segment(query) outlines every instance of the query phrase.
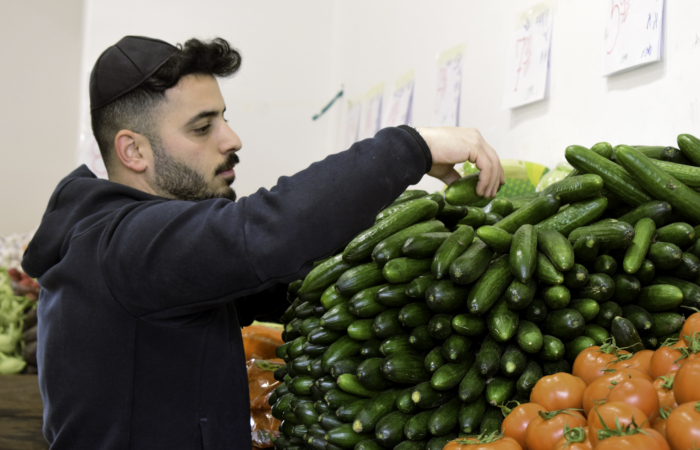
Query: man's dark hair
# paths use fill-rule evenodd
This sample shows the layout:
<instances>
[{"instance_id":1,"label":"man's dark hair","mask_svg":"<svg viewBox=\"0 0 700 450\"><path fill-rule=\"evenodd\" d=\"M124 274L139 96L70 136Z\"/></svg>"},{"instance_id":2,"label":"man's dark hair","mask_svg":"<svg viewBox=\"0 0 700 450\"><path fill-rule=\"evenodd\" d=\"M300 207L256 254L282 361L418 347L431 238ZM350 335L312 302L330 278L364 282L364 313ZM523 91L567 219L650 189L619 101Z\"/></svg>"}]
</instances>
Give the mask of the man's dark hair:
<instances>
[{"instance_id":1,"label":"man's dark hair","mask_svg":"<svg viewBox=\"0 0 700 450\"><path fill-rule=\"evenodd\" d=\"M218 77L226 77L232 75L239 69L241 62L241 55L222 38L216 38L208 42L192 39L185 42L184 46L178 45L179 50L175 53L152 75L136 88L106 105L91 112L92 129L108 172L114 160L114 138L120 130L127 129L146 136L150 140L157 139L154 129L155 122L152 116L153 111L165 98L165 91L175 86L182 77L192 74L212 75Z\"/></svg>"}]
</instances>

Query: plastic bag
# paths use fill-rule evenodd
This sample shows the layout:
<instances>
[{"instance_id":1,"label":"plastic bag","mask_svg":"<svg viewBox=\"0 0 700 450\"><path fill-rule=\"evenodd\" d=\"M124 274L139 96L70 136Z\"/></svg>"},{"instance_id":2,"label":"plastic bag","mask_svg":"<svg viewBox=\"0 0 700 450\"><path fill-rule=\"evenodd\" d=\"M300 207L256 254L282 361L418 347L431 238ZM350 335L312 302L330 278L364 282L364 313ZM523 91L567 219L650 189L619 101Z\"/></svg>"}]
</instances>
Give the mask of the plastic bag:
<instances>
[{"instance_id":1,"label":"plastic bag","mask_svg":"<svg viewBox=\"0 0 700 450\"><path fill-rule=\"evenodd\" d=\"M268 360L262 360L252 359L247 362L247 369L249 389L251 416L252 444L254 448L267 448L272 446L273 440L279 436L279 429L280 421L275 418L271 415L271 407L268 403L268 399L280 382L274 379L273 374L275 370L284 365L284 361L280 359Z\"/></svg>"},{"instance_id":2,"label":"plastic bag","mask_svg":"<svg viewBox=\"0 0 700 450\"><path fill-rule=\"evenodd\" d=\"M561 162L556 166L554 170L550 171L543 176L542 177L537 185L536 192L541 192L542 191L552 184L563 179L573 170L572 166L565 162Z\"/></svg>"},{"instance_id":3,"label":"plastic bag","mask_svg":"<svg viewBox=\"0 0 700 450\"><path fill-rule=\"evenodd\" d=\"M243 343L245 352L246 361L253 359L253 358L267 360L276 358L276 348L284 343L281 337L283 326L278 324L274 324L257 322L253 322L250 326L244 327L242 330Z\"/></svg>"}]
</instances>

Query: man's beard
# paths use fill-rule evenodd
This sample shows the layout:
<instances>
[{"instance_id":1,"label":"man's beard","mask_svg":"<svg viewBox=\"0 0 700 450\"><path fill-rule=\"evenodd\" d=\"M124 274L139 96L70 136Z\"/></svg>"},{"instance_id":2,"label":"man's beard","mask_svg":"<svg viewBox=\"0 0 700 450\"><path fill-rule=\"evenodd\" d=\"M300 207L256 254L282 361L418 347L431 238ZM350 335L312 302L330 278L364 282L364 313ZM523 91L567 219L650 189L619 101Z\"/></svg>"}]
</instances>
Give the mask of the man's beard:
<instances>
[{"instance_id":1,"label":"man's beard","mask_svg":"<svg viewBox=\"0 0 700 450\"><path fill-rule=\"evenodd\" d=\"M165 150L157 139L150 139L154 157L155 184L159 195L168 198L191 201L219 198L223 198L236 201L236 192L230 187L214 189L207 185L204 177L192 168L176 160ZM239 162L238 156L234 153L230 153L225 162L215 169L215 174L230 168ZM235 177L231 180L232 184Z\"/></svg>"}]
</instances>

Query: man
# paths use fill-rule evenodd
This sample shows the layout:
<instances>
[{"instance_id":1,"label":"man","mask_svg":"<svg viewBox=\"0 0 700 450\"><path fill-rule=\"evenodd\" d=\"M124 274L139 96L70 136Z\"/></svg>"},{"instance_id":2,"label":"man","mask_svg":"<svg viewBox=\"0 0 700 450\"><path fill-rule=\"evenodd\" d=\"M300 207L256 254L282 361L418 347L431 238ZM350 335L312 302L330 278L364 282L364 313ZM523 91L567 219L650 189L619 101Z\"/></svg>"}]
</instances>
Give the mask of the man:
<instances>
[{"instance_id":1,"label":"man","mask_svg":"<svg viewBox=\"0 0 700 450\"><path fill-rule=\"evenodd\" d=\"M234 302L281 282L295 280L309 271L312 262L331 255L373 222L374 215L427 173L449 183L458 177L452 165L470 159L483 171L477 191L493 197L504 177L497 156L474 129L389 128L339 154L332 155L293 176L280 178L277 186L237 200L231 186L241 141L224 120L225 106L216 78L232 75L240 66L240 55L220 38L211 42L189 41L181 48L145 37L126 37L100 55L89 81L93 129L111 180L99 180L83 165L61 181L51 198L40 227L24 255L23 269L38 278L43 290L39 302L39 379L44 407L44 434L53 449L250 449L250 433L247 382L239 323Z\"/></svg>"}]
</instances>

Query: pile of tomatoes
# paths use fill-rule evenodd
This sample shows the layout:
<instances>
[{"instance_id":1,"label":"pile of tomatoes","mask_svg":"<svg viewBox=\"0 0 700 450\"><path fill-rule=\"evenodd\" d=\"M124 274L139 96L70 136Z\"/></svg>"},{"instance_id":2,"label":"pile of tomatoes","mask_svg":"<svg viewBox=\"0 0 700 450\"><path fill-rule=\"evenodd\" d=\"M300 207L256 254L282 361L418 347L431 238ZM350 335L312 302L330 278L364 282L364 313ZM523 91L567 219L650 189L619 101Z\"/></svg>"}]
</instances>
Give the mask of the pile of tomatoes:
<instances>
[{"instance_id":1,"label":"pile of tomatoes","mask_svg":"<svg viewBox=\"0 0 700 450\"><path fill-rule=\"evenodd\" d=\"M447 444L443 450L646 450L700 450L700 313L695 313L687 319L676 343L667 343L655 351L645 350L632 354L611 344L591 347L580 353L574 362L572 374L560 373L544 377L535 385L530 397L530 403L521 404L510 410L503 422L501 433L488 436L461 438Z\"/></svg>"}]
</instances>

